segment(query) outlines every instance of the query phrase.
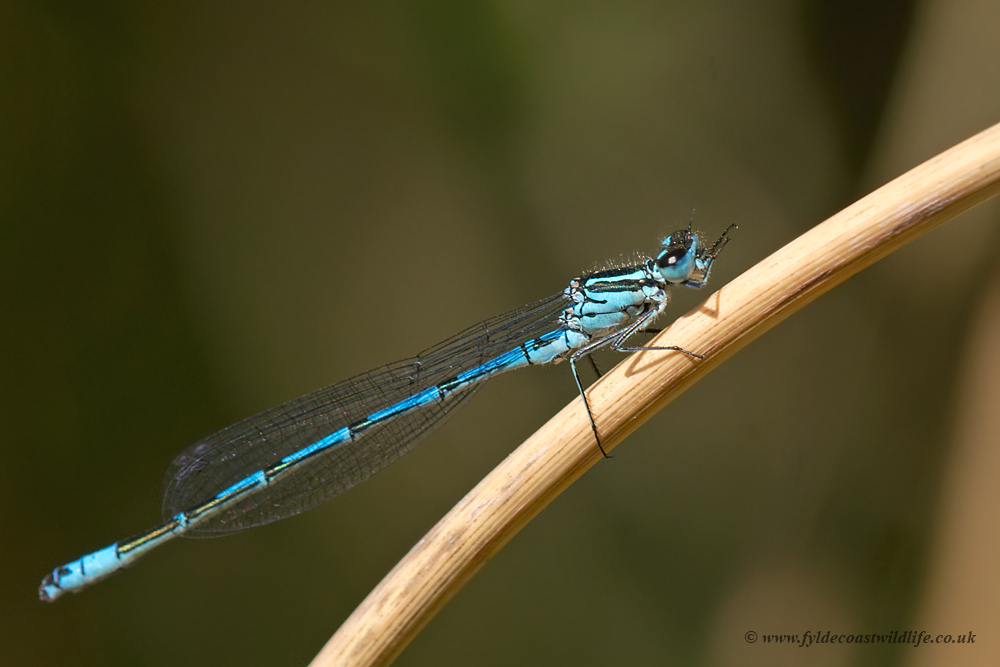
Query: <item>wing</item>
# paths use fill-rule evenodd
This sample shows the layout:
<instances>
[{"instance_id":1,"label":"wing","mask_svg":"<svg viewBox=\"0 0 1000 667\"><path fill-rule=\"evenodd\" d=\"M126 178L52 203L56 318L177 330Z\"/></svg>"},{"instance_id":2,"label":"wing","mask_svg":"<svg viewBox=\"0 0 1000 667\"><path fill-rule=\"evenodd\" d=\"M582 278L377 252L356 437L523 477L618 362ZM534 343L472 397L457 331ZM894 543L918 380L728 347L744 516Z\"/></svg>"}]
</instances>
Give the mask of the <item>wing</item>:
<instances>
[{"instance_id":1,"label":"wing","mask_svg":"<svg viewBox=\"0 0 1000 667\"><path fill-rule=\"evenodd\" d=\"M165 520L215 499L220 492L261 470L265 470L332 433L444 382L532 339L559 328L558 315L569 305L565 295L560 293L536 303L503 314L480 323L414 357L383 366L252 416L200 441L177 456L166 473L163 515ZM474 393L481 382L458 389L435 402L431 402L372 427L355 438L310 457L284 475L200 521L185 535L207 537L238 531L299 513L329 500L364 481L405 454L423 436L442 423L445 417Z\"/></svg>"}]
</instances>

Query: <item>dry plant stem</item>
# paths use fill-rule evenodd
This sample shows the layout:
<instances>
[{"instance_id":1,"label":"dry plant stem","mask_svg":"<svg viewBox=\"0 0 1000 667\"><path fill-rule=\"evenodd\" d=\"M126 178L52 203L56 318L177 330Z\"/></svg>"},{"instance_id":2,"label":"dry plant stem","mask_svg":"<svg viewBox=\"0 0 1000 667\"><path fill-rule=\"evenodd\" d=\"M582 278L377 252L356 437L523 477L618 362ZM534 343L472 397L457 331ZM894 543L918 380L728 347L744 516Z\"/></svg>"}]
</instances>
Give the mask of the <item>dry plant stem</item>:
<instances>
[{"instance_id":1,"label":"dry plant stem","mask_svg":"<svg viewBox=\"0 0 1000 667\"><path fill-rule=\"evenodd\" d=\"M676 345L706 355L702 362L677 353L647 352L631 355L587 391L606 450L612 448L663 406L737 350L821 294L921 234L996 193L1000 179L1000 125L996 125L910 171L842 211L757 264L657 337L650 345ZM601 458L579 397L522 444L449 512L407 555L367 597L314 659L312 666L388 664L466 580L554 498Z\"/></svg>"}]
</instances>

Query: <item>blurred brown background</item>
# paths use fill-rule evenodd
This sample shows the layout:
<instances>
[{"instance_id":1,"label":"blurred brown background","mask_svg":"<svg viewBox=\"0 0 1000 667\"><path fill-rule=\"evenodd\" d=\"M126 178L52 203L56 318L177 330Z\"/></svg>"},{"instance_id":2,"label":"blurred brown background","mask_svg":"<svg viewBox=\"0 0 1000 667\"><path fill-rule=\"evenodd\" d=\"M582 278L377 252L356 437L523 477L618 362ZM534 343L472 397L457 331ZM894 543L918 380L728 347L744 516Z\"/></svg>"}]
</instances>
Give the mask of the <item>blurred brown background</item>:
<instances>
[{"instance_id":1,"label":"blurred brown background","mask_svg":"<svg viewBox=\"0 0 1000 667\"><path fill-rule=\"evenodd\" d=\"M2 509L0 663L15 665L303 665L395 561L490 468L575 394L566 368L533 369L498 379L415 452L368 484L308 514L229 538L175 543L91 590L47 607L34 598L39 580L51 567L158 523L161 474L174 455L197 439L257 410L420 350L486 317L561 290L569 279L608 260L653 251L661 235L694 220L709 235L741 225L712 277L716 288L862 194L1000 119L1000 5L986 0L907 2L473 2L377 3L0 2L0 428ZM1000 283L996 202L989 202L912 244L813 304L737 356L655 418L536 519L456 597L401 656L398 665L808 664L875 665L997 664L1000 620L997 417L1000 400ZM807 649L746 643L744 633L871 632L978 633L976 646L817 646ZM677 314L708 294L678 294Z\"/></svg>"}]
</instances>

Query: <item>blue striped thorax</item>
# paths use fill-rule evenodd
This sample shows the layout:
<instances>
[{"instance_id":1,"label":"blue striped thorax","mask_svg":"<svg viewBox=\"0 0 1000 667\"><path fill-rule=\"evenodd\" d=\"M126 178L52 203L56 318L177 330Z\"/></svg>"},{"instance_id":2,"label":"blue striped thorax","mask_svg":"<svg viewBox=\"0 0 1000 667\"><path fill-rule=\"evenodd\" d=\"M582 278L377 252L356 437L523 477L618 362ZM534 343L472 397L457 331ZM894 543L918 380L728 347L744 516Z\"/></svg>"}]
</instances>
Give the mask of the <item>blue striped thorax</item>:
<instances>
[{"instance_id":1,"label":"blue striped thorax","mask_svg":"<svg viewBox=\"0 0 1000 667\"><path fill-rule=\"evenodd\" d=\"M569 328L593 336L599 336L627 325L649 310L649 306L665 302L667 297L662 278L651 269L649 260L644 265L622 267L593 273L573 280L565 292L572 304L564 313L563 323Z\"/></svg>"}]
</instances>

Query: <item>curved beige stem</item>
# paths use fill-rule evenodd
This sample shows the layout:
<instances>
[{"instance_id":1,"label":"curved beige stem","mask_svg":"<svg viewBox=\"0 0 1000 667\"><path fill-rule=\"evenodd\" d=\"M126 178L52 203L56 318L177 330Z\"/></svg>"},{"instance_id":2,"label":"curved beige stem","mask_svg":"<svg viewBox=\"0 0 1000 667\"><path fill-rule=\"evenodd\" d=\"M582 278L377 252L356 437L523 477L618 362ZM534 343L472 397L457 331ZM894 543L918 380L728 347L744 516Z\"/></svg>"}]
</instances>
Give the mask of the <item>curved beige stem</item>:
<instances>
[{"instance_id":1,"label":"curved beige stem","mask_svg":"<svg viewBox=\"0 0 1000 667\"><path fill-rule=\"evenodd\" d=\"M631 355L587 391L606 449L610 449L672 399L743 346L815 298L900 246L996 193L1000 179L1000 125L996 125L920 165L847 208L771 255L708 298L700 307L681 318L651 344L677 345L706 355L700 362L681 354L647 352ZM469 577L563 490L601 458L579 397L522 444L465 497L408 553L351 615L313 661L313 667L336 665L381 665L389 663Z\"/></svg>"}]
</instances>

